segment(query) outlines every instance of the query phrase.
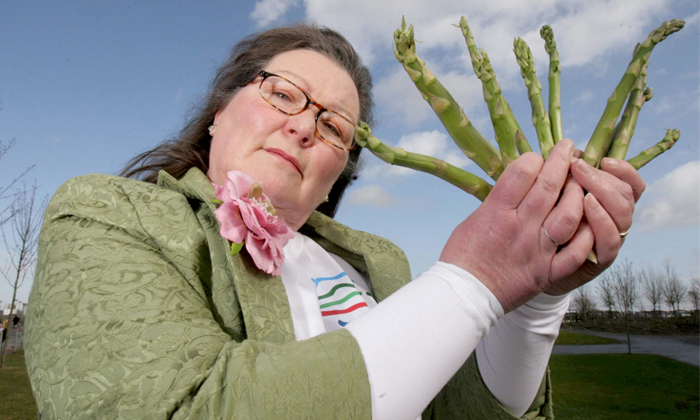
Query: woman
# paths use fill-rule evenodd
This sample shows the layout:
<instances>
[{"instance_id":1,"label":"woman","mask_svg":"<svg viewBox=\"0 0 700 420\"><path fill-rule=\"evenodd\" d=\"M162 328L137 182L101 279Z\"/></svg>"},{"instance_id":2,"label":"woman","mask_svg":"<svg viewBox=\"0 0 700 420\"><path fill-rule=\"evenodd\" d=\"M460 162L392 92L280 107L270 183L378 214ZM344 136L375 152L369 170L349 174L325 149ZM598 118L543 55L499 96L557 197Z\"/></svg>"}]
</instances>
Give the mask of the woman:
<instances>
[{"instance_id":1,"label":"woman","mask_svg":"<svg viewBox=\"0 0 700 420\"><path fill-rule=\"evenodd\" d=\"M566 293L595 277L614 260L644 184L634 170L623 162L606 161L600 171L572 161L573 143L560 141L545 164L535 154L525 154L506 170L483 205L454 230L436 266L412 283L404 254L386 240L342 226L331 219L345 188L352 179L360 149L352 148L354 124L371 120L371 78L347 42L331 30L300 26L262 32L241 42L218 73L204 108L183 130L180 137L136 158L124 173L152 183L99 175L71 179L57 192L47 210L27 323L27 364L40 412L48 418L320 418L426 418L551 418L550 387L545 365L562 315L568 305ZM211 183L236 189L245 180L247 198L265 198L251 184L256 181L295 237L284 247L285 263L264 268L281 276L268 276L248 238L245 249L230 256L231 243L220 235L226 226L212 201L223 192ZM358 302L343 321L321 307L321 286L343 278L334 288L351 287ZM591 248L596 250L599 264L584 262Z\"/></svg>"}]
</instances>

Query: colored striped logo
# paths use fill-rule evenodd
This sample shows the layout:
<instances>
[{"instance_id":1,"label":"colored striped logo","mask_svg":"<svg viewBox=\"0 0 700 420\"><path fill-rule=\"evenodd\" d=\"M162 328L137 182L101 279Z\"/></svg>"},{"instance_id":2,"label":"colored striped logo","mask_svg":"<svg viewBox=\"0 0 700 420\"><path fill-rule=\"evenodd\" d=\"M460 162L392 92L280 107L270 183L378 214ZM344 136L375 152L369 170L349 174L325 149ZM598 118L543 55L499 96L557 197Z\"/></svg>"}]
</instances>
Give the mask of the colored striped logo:
<instances>
[{"instance_id":1,"label":"colored striped logo","mask_svg":"<svg viewBox=\"0 0 700 420\"><path fill-rule=\"evenodd\" d=\"M340 310L324 311L321 312L322 316L327 316L344 314L352 312L360 308L364 307L368 307L368 306L365 302L361 302L350 307L349 308Z\"/></svg>"},{"instance_id":2,"label":"colored striped logo","mask_svg":"<svg viewBox=\"0 0 700 420\"><path fill-rule=\"evenodd\" d=\"M319 283L325 281L336 280L343 277L348 275L344 272L341 272L341 273L335 276L331 277L326 277L312 278L312 280L318 288Z\"/></svg>"}]
</instances>

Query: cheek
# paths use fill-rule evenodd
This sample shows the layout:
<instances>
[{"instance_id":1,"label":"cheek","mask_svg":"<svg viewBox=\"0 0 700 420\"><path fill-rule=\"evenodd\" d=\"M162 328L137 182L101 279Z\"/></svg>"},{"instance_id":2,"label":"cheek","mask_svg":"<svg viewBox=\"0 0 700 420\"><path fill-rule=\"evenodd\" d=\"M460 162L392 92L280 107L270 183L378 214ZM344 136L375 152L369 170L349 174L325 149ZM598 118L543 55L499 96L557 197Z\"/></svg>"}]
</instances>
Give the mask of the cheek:
<instances>
[{"instance_id":1,"label":"cheek","mask_svg":"<svg viewBox=\"0 0 700 420\"><path fill-rule=\"evenodd\" d=\"M348 161L347 153L340 155L331 149L330 152L321 157L323 164L321 167L321 175L329 184L333 184L338 178L343 171Z\"/></svg>"}]
</instances>

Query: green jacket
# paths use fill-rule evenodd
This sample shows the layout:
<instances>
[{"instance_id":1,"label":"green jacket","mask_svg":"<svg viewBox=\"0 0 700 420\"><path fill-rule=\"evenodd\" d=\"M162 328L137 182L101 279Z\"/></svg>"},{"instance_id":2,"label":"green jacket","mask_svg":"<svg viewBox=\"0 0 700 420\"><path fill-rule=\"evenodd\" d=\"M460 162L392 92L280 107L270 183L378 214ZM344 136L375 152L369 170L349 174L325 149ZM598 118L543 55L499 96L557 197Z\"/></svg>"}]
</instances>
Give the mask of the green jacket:
<instances>
[{"instance_id":1,"label":"green jacket","mask_svg":"<svg viewBox=\"0 0 700 420\"><path fill-rule=\"evenodd\" d=\"M362 355L352 335L343 329L297 343L283 282L258 270L244 251L231 258L226 240L221 237L212 202L213 188L204 173L194 168L178 181L162 171L157 185L107 175L92 175L71 179L58 190L48 207L40 238L39 256L28 308L25 349L27 367L42 418L119 419L371 419L370 388ZM303 231L328 250L342 257L370 279L376 299L380 302L411 279L406 255L387 240L348 228L319 213L313 213ZM482 383L473 355L424 412L423 419L513 419ZM527 418L552 418L548 374L539 396Z\"/></svg>"}]
</instances>

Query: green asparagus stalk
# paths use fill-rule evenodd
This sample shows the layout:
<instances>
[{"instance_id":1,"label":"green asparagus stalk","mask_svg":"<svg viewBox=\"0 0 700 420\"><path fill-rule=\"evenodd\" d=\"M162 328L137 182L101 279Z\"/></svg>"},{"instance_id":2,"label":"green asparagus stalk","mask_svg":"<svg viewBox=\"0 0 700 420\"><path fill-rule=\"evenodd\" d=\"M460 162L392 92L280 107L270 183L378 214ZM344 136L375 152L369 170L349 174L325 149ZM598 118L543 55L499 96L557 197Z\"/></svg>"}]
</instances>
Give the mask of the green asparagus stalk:
<instances>
[{"instance_id":1,"label":"green asparagus stalk","mask_svg":"<svg viewBox=\"0 0 700 420\"><path fill-rule=\"evenodd\" d=\"M563 130L561 114L561 103L560 98L561 92L560 85L561 67L556 43L552 29L549 25L544 25L540 31L540 35L545 41L545 50L549 55L550 59L548 80L549 82L549 115L554 145L563 139Z\"/></svg>"},{"instance_id":2,"label":"green asparagus stalk","mask_svg":"<svg viewBox=\"0 0 700 420\"><path fill-rule=\"evenodd\" d=\"M477 48L473 35L464 16L463 15L458 23L467 44L475 74L481 80L483 88L483 95L488 107L495 134L496 140L499 146L504 168L518 157L516 150L516 133L520 133L521 148L527 142L508 103L502 94L500 86L497 81L496 76L486 52Z\"/></svg>"},{"instance_id":3,"label":"green asparagus stalk","mask_svg":"<svg viewBox=\"0 0 700 420\"><path fill-rule=\"evenodd\" d=\"M359 145L368 149L376 156L388 163L432 174L452 184L483 201L491 190L492 186L479 177L436 158L406 151L404 149L387 146L371 134L371 130L366 123L361 122L356 130L355 139Z\"/></svg>"},{"instance_id":4,"label":"green asparagus stalk","mask_svg":"<svg viewBox=\"0 0 700 420\"><path fill-rule=\"evenodd\" d=\"M632 89L627 105L616 130L613 142L609 152L607 156L619 159L625 159L626 154L637 123L638 116L643 104L651 99L653 95L651 88L646 88L647 72L648 61L644 66Z\"/></svg>"},{"instance_id":5,"label":"green asparagus stalk","mask_svg":"<svg viewBox=\"0 0 700 420\"><path fill-rule=\"evenodd\" d=\"M676 129L669 129L663 139L655 145L643 151L638 155L626 161L638 170L642 167L661 154L668 150L677 142L680 137L680 131Z\"/></svg>"},{"instance_id":6,"label":"green asparagus stalk","mask_svg":"<svg viewBox=\"0 0 700 420\"><path fill-rule=\"evenodd\" d=\"M655 45L662 41L667 37L683 28L685 21L678 19L674 19L666 22L650 33L646 40L636 47L631 61L624 75L608 100L606 107L590 139L583 156L584 161L593 166L598 167L602 158L606 156L613 140L614 130L617 120L629 94L642 69L648 61L650 55Z\"/></svg>"},{"instance_id":7,"label":"green asparagus stalk","mask_svg":"<svg viewBox=\"0 0 700 420\"><path fill-rule=\"evenodd\" d=\"M539 142L542 156L545 160L554 145L549 117L545 109L541 94L542 89L536 74L533 58L529 47L523 39L517 38L514 42L514 50L518 63L521 68L521 74L528 89L528 93L532 109L532 120L537 132Z\"/></svg>"},{"instance_id":8,"label":"green asparagus stalk","mask_svg":"<svg viewBox=\"0 0 700 420\"><path fill-rule=\"evenodd\" d=\"M503 171L503 165L499 151L477 130L451 95L416 55L413 26L406 27L405 18L401 27L394 34L395 48L394 52L396 57L401 63L424 98L430 105L441 121L452 138L461 150L493 179L497 179Z\"/></svg>"}]
</instances>

